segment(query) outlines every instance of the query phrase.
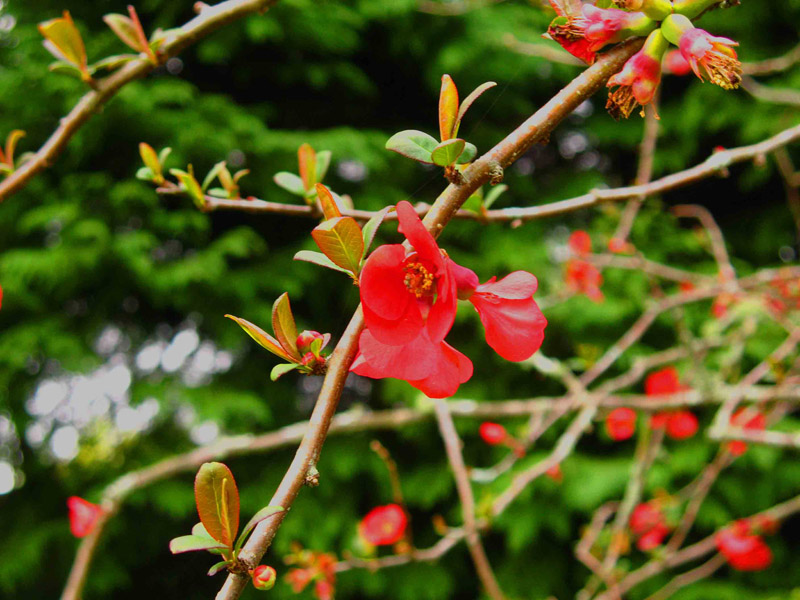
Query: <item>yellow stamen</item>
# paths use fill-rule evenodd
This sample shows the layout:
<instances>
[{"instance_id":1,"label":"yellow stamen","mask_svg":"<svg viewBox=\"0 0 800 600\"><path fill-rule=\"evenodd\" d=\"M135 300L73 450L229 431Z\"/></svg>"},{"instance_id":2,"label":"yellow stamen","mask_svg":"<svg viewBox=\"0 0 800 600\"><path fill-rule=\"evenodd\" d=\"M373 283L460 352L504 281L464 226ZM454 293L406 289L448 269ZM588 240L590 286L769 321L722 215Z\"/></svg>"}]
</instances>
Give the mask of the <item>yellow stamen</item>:
<instances>
[{"instance_id":1,"label":"yellow stamen","mask_svg":"<svg viewBox=\"0 0 800 600\"><path fill-rule=\"evenodd\" d=\"M433 274L428 271L422 263L418 262L406 263L404 267L405 274L404 279L404 284L409 291L419 298L425 295L431 294L433 290L434 278Z\"/></svg>"}]
</instances>

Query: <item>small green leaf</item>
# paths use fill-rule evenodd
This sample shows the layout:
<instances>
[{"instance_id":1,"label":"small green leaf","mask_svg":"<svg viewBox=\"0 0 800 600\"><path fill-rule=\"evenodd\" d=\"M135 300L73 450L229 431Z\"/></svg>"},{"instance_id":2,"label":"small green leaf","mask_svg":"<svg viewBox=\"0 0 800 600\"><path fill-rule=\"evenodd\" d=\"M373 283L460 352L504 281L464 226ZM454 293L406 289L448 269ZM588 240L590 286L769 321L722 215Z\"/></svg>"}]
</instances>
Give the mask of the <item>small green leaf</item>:
<instances>
[{"instance_id":1,"label":"small green leaf","mask_svg":"<svg viewBox=\"0 0 800 600\"><path fill-rule=\"evenodd\" d=\"M63 58L77 67L80 71L85 72L87 65L87 58L83 40L70 15L69 11L65 10L62 18L53 19L39 24L38 28L43 37L57 50L56 58ZM52 54L52 47L45 44Z\"/></svg>"},{"instance_id":2,"label":"small green leaf","mask_svg":"<svg viewBox=\"0 0 800 600\"><path fill-rule=\"evenodd\" d=\"M287 172L280 172L274 175L273 179L276 184L291 193L298 196L305 197L306 191L301 178L295 174Z\"/></svg>"},{"instance_id":3,"label":"small green leaf","mask_svg":"<svg viewBox=\"0 0 800 600\"><path fill-rule=\"evenodd\" d=\"M215 564L211 567L207 573L208 576L212 576L215 575L224 569L228 568L228 561L222 561Z\"/></svg>"},{"instance_id":4,"label":"small green leaf","mask_svg":"<svg viewBox=\"0 0 800 600\"><path fill-rule=\"evenodd\" d=\"M457 117L459 106L459 99L457 89L455 83L449 75L445 74L442 77L438 109L440 140L445 141L451 139L456 135Z\"/></svg>"},{"instance_id":5,"label":"small green leaf","mask_svg":"<svg viewBox=\"0 0 800 600\"><path fill-rule=\"evenodd\" d=\"M169 147L164 147L158 155L158 159L163 169L163 167L169 155L172 151L173 150Z\"/></svg>"},{"instance_id":6,"label":"small green leaf","mask_svg":"<svg viewBox=\"0 0 800 600\"><path fill-rule=\"evenodd\" d=\"M348 274L353 276L349 270L338 266L322 253L314 251L304 250L296 252L293 260L297 260L311 263L320 266Z\"/></svg>"},{"instance_id":7,"label":"small green leaf","mask_svg":"<svg viewBox=\"0 0 800 600\"><path fill-rule=\"evenodd\" d=\"M142 180L146 181L151 182L155 180L155 176L151 169L147 167L140 167L136 173L136 178Z\"/></svg>"},{"instance_id":8,"label":"small green leaf","mask_svg":"<svg viewBox=\"0 0 800 600\"><path fill-rule=\"evenodd\" d=\"M285 351L277 340L256 325L244 319L228 314L224 316L234 321L253 339L260 345L269 351L283 359L291 362L295 360Z\"/></svg>"},{"instance_id":9,"label":"small green leaf","mask_svg":"<svg viewBox=\"0 0 800 600\"><path fill-rule=\"evenodd\" d=\"M483 93L497 85L497 83L492 81L483 83L479 86L464 99L459 108L457 117L453 129L453 136L457 135L460 124L467 111L470 107Z\"/></svg>"},{"instance_id":10,"label":"small green leaf","mask_svg":"<svg viewBox=\"0 0 800 600\"><path fill-rule=\"evenodd\" d=\"M230 470L226 465L217 462L203 463L198 472L195 481L195 498L200 519L206 530L214 539L227 547L232 547L238 531L239 519L239 496L234 477Z\"/></svg>"},{"instance_id":11,"label":"small green leaf","mask_svg":"<svg viewBox=\"0 0 800 600\"><path fill-rule=\"evenodd\" d=\"M364 242L361 230L357 222L352 217L339 217L334 219L330 219L317 226L312 232L312 237L322 252L335 264L357 275L359 271L360 262L364 251Z\"/></svg>"},{"instance_id":12,"label":"small green leaf","mask_svg":"<svg viewBox=\"0 0 800 600\"><path fill-rule=\"evenodd\" d=\"M204 193L200 185L197 181L193 174L192 166L190 164L188 172L177 169L170 169L170 173L174 176L178 178L182 188L190 197L198 208L202 210L205 206L205 198Z\"/></svg>"},{"instance_id":13,"label":"small green leaf","mask_svg":"<svg viewBox=\"0 0 800 600\"><path fill-rule=\"evenodd\" d=\"M220 162L216 163L206 176L201 187L201 189L205 192L213 181L214 179L219 177L221 172L226 169L226 164L225 160Z\"/></svg>"},{"instance_id":14,"label":"small green leaf","mask_svg":"<svg viewBox=\"0 0 800 600\"><path fill-rule=\"evenodd\" d=\"M431 158L435 165L444 167L453 165L464 150L466 143L463 139L455 138L443 142L437 145L431 153Z\"/></svg>"},{"instance_id":15,"label":"small green leaf","mask_svg":"<svg viewBox=\"0 0 800 600\"><path fill-rule=\"evenodd\" d=\"M198 523L193 526L192 531L192 535L198 537L203 537L214 540L213 538L208 532L205 527L202 523Z\"/></svg>"},{"instance_id":16,"label":"small green leaf","mask_svg":"<svg viewBox=\"0 0 800 600\"><path fill-rule=\"evenodd\" d=\"M325 220L341 217L342 215L339 207L331 191L325 186L319 183L316 183L315 187L320 205L323 211Z\"/></svg>"},{"instance_id":17,"label":"small green leaf","mask_svg":"<svg viewBox=\"0 0 800 600\"><path fill-rule=\"evenodd\" d=\"M415 130L406 130L394 134L386 143L386 149L396 152L413 160L426 164L433 164L431 153L438 144L437 140L431 136L423 132Z\"/></svg>"},{"instance_id":18,"label":"small green leaf","mask_svg":"<svg viewBox=\"0 0 800 600\"><path fill-rule=\"evenodd\" d=\"M298 335L294 318L292 312L288 293L284 293L274 302L272 312L272 325L275 336L283 349L293 358L295 362L299 362L301 358L296 345L296 340Z\"/></svg>"},{"instance_id":19,"label":"small green leaf","mask_svg":"<svg viewBox=\"0 0 800 600\"><path fill-rule=\"evenodd\" d=\"M154 149L148 144L143 142L139 144L139 150L143 163L150 169L153 174L161 174L161 162Z\"/></svg>"},{"instance_id":20,"label":"small green leaf","mask_svg":"<svg viewBox=\"0 0 800 600\"><path fill-rule=\"evenodd\" d=\"M175 554L193 551L214 550L224 550L229 547L211 538L200 537L192 535L187 535L175 538L170 541L169 546L171 553Z\"/></svg>"},{"instance_id":21,"label":"small green leaf","mask_svg":"<svg viewBox=\"0 0 800 600\"><path fill-rule=\"evenodd\" d=\"M297 369L301 367L301 365L297 363L280 363L271 369L270 378L273 381L275 381L283 375L293 370Z\"/></svg>"},{"instance_id":22,"label":"small green leaf","mask_svg":"<svg viewBox=\"0 0 800 600\"><path fill-rule=\"evenodd\" d=\"M317 182L322 182L328 170L330 163L332 154L331 151L319 151L316 156L316 168Z\"/></svg>"},{"instance_id":23,"label":"small green leaf","mask_svg":"<svg viewBox=\"0 0 800 600\"><path fill-rule=\"evenodd\" d=\"M52 72L78 78L83 80L83 73L79 68L68 62L64 61L57 61L50 64L47 68Z\"/></svg>"},{"instance_id":24,"label":"small green leaf","mask_svg":"<svg viewBox=\"0 0 800 600\"><path fill-rule=\"evenodd\" d=\"M266 506L259 510L248 522L243 529L236 544L235 549L241 548L249 534L256 525L267 518L283 511L283 507L279 506Z\"/></svg>"},{"instance_id":25,"label":"small green leaf","mask_svg":"<svg viewBox=\"0 0 800 600\"><path fill-rule=\"evenodd\" d=\"M19 140L26 135L25 131L16 129L18 130L12 130L7 137L5 147L5 160L13 169L14 163L14 156L16 147ZM2 155L1 151L0 155Z\"/></svg>"},{"instance_id":26,"label":"small green leaf","mask_svg":"<svg viewBox=\"0 0 800 600\"><path fill-rule=\"evenodd\" d=\"M477 150L476 146L468 142L465 142L464 150L455 163L460 164L464 164L470 162L474 159L477 154Z\"/></svg>"},{"instance_id":27,"label":"small green leaf","mask_svg":"<svg viewBox=\"0 0 800 600\"><path fill-rule=\"evenodd\" d=\"M362 259L366 256L378 230L386 215L393 207L385 207L376 214L363 226L362 231L364 243L364 249Z\"/></svg>"},{"instance_id":28,"label":"small green leaf","mask_svg":"<svg viewBox=\"0 0 800 600\"><path fill-rule=\"evenodd\" d=\"M137 52L145 51L140 44L135 25L132 19L124 15L111 13L103 16L103 21L108 25L121 41Z\"/></svg>"}]
</instances>

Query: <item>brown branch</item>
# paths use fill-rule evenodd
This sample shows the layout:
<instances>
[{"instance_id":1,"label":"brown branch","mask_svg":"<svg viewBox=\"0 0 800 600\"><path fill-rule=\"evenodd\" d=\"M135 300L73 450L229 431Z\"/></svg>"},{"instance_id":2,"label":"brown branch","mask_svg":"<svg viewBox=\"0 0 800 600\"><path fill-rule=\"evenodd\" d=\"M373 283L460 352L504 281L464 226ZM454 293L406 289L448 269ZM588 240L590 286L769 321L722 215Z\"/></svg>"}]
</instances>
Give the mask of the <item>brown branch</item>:
<instances>
[{"instance_id":1,"label":"brown branch","mask_svg":"<svg viewBox=\"0 0 800 600\"><path fill-rule=\"evenodd\" d=\"M677 205L672 208L672 213L681 218L693 218L697 219L705 230L709 237L713 254L718 265L720 275L723 281L729 281L735 279L736 274L731 262L722 233L711 213L704 207L697 205Z\"/></svg>"},{"instance_id":2,"label":"brown branch","mask_svg":"<svg viewBox=\"0 0 800 600\"><path fill-rule=\"evenodd\" d=\"M787 202L794 219L798 238L800 238L800 173L795 171L795 167L785 147L774 151L774 157L783 181L786 192Z\"/></svg>"},{"instance_id":3,"label":"brown branch","mask_svg":"<svg viewBox=\"0 0 800 600\"><path fill-rule=\"evenodd\" d=\"M746 62L742 64L744 74L749 75L768 75L787 70L796 64L800 63L800 44L799 44L782 56L755 62Z\"/></svg>"},{"instance_id":4,"label":"brown branch","mask_svg":"<svg viewBox=\"0 0 800 600\"><path fill-rule=\"evenodd\" d=\"M649 596L646 600L665 600L682 588L709 577L726 563L725 556L718 554L702 565L694 569L674 577L669 583L653 594Z\"/></svg>"},{"instance_id":5,"label":"brown branch","mask_svg":"<svg viewBox=\"0 0 800 600\"><path fill-rule=\"evenodd\" d=\"M607 267L638 271L676 282L691 282L697 284L717 281L715 277L661 264L647 259L640 255L630 256L623 256L612 254L591 254L581 258L601 268Z\"/></svg>"},{"instance_id":6,"label":"brown branch","mask_svg":"<svg viewBox=\"0 0 800 600\"><path fill-rule=\"evenodd\" d=\"M25 187L30 179L46 168L50 167L77 131L95 114L124 86L134 80L143 77L157 67L147 58L140 58L130 62L110 76L98 82L94 88L82 97L68 115L61 119L57 128L44 144L30 159L0 183L0 202ZM160 53L164 60L176 55L192 44L220 28L245 16L258 12L264 12L275 4L278 0L227 0L214 6L205 6L199 15L182 26L179 33L165 41L160 48Z\"/></svg>"},{"instance_id":7,"label":"brown branch","mask_svg":"<svg viewBox=\"0 0 800 600\"><path fill-rule=\"evenodd\" d=\"M444 443L447 456L456 483L466 535L466 542L481 583L489 596L494 600L504 600L504 594L500 588L482 544L476 526L474 495L464 461L461 449L462 442L456 430L445 400L435 400L434 407L440 433Z\"/></svg>"},{"instance_id":8,"label":"brown branch","mask_svg":"<svg viewBox=\"0 0 800 600\"><path fill-rule=\"evenodd\" d=\"M761 84L751 77L744 76L740 86L758 100L768 103L793 106L800 106L800 92L794 89L786 88L775 88Z\"/></svg>"},{"instance_id":9,"label":"brown branch","mask_svg":"<svg viewBox=\"0 0 800 600\"><path fill-rule=\"evenodd\" d=\"M485 155L465 170L460 185L450 184L440 196L425 217L424 224L436 238L470 195L497 173L520 157L532 144L548 139L551 131L589 96L601 88L607 79L621 68L627 59L641 47L643 40L634 40L615 47L577 77L538 111ZM363 325L363 317L359 307L331 357L328 370L306 433L292 463L270 503L290 508L304 482L306 472L317 460L342 390L344 382L357 350L358 338ZM243 549L240 558L248 564L256 565L269 547L287 511L258 525ZM246 576L230 574L217 596L217 600L234 600L239 597L248 581Z\"/></svg>"}]
</instances>

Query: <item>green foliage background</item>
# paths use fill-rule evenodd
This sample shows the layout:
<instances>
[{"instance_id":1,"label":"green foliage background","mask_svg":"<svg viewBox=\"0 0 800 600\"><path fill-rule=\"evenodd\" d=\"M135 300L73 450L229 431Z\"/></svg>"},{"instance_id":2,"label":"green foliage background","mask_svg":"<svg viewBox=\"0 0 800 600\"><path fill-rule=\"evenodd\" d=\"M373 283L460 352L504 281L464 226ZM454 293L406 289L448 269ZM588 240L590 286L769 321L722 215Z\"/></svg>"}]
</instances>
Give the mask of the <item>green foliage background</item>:
<instances>
[{"instance_id":1,"label":"green foliage background","mask_svg":"<svg viewBox=\"0 0 800 600\"><path fill-rule=\"evenodd\" d=\"M94 501L103 486L127 471L194 447L184 426L187 406L193 407L196 424L213 420L225 434L267 431L306 418L312 396L294 374L272 384L267 376L275 361L222 315L229 312L266 325L274 298L288 290L300 326L339 334L357 303L357 291L343 276L290 260L296 250L312 247L309 220L228 213L199 214L187 199L161 198L135 177L139 141L174 148L169 167L193 165L201 174L226 157L251 169L242 190L268 200L293 201L270 180L277 170L296 171L296 149L303 141L334 152L329 185L353 197L357 207L376 209L404 199L432 202L445 183L438 174L382 149L386 139L400 129L436 130L436 104L441 73L451 73L463 94L487 79L500 83L473 107L461 132L484 152L552 96L578 70L509 51L502 42L507 33L538 44L552 14L530 2L510 0L459 16L443 17L417 12L415 0L282 0L274 10L227 27L183 54L178 75L164 70L128 86L74 138L55 166L0 206L0 281L5 293L0 319L0 410L16 431L0 450L25 475L22 486L0 499L0 597L57 598L77 546L67 526L65 498L75 493ZM633 444L613 444L597 429L563 465L564 484L539 480L500 517L485 543L504 590L517 598L571 597L589 574L572 556L574 543L596 507L622 495ZM25 407L43 379L90 373L108 364L132 364L139 349L193 327L202 339L233 353L233 365L198 386L187 385L178 373L133 371L130 403L156 398L161 409L146 435L120 435L109 412L82 427L80 452L71 462L56 462L24 435L35 419ZM647 256L704 272L715 270L702 237L665 211L668 204L698 202L709 207L721 223L739 273L780 263L779 248L797 248L797 236L774 163L734 168L730 179L712 179L648 202L632 238ZM210 598L222 581L203 576L213 560L205 555L169 556L167 540L187 532L196 519L190 472L137 493L110 527L87 585L85 598ZM35 25L69 8L85 37L91 60L125 50L100 19L107 12L125 12L122 1L5 0L1 14L17 24L0 36L0 134L25 128L21 151L37 148L85 90L78 81L46 72L49 58ZM616 123L604 113L602 92L506 174L510 189L495 206L538 205L633 179L642 120ZM372 507L392 500L385 469L369 448L370 434L330 438L320 462L322 486L303 492L266 559L280 570L291 542L338 553L353 548L357 520ZM705 158L713 147L753 143L800 121L798 109L760 103L743 91L728 93L692 78L667 77L664 86L656 175L688 167ZM586 228L603 248L619 217L619 206L609 206L519 227L453 222L441 240L444 247L483 278L523 268L539 276L542 297L562 290L562 253L569 229ZM642 310L652 291L646 276L608 271L603 305L578 297L550 310L544 353L561 358L592 357L616 339ZM377 435L397 459L419 547L437 540L429 519L436 513L459 523L455 491L435 426L429 423ZM796 453L758 447L721 478L699 516L697 538L728 522L799 493L800 469ZM416 600L477 597L477 584L466 550L460 546L435 565L417 564L372 574L356 571L340 576L337 597ZM744 61L779 55L797 44L800 0L744 1L740 7L707 15L702 26L740 41ZM525 367L503 362L485 345L477 318L465 310L451 334L452 343L475 361L475 375L458 396L488 401L560 393L561 388ZM722 570L715 578L677 594L679 599L788 598L800 593L800 520L794 518L770 543L777 557L773 569L751 575ZM245 517L266 503L292 456L289 450L228 461L239 481ZM657 464L647 486L674 491L693 477L715 449L700 438L668 446L672 454ZM350 390L344 402L376 409L420 402L412 387L389 380ZM136 4L146 28L174 26L191 18L191 1L142 0ZM487 467L502 455L479 442L476 422L462 422L467 461ZM743 369L752 364L780 340L780 331L763 325L744 347ZM672 320L664 318L630 356L668 347L676 341ZM800 68L767 80L779 87L800 87ZM98 350L98 339L110 326L121 334L116 347ZM688 312L698 334L708 315L708 302ZM483 502L508 481L476 490ZM360 182L343 178L353 166L367 170ZM271 597L294 597L286 584L279 582ZM381 239L397 240L393 227L386 226ZM561 426L541 442L547 449ZM643 561L635 552L622 565ZM647 583L632 599L656 588Z\"/></svg>"}]
</instances>

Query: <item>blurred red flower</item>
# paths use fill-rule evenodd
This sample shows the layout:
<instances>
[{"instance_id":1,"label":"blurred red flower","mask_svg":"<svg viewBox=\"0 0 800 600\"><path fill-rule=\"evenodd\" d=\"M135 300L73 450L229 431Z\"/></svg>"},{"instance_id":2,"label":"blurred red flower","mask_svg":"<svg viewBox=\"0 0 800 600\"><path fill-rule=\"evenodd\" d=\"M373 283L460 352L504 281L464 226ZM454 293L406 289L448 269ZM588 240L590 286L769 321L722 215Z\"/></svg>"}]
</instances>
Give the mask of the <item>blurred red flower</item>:
<instances>
[{"instance_id":1,"label":"blurred red flower","mask_svg":"<svg viewBox=\"0 0 800 600\"><path fill-rule=\"evenodd\" d=\"M605 424L607 432L612 439L616 441L621 441L629 439L635 432L637 415L635 411L626 407L621 407L611 411L606 418Z\"/></svg>"},{"instance_id":2,"label":"blurred red flower","mask_svg":"<svg viewBox=\"0 0 800 600\"><path fill-rule=\"evenodd\" d=\"M81 538L90 534L94 528L98 520L103 513L103 509L98 505L89 502L77 496L72 496L67 499L67 503L69 514L70 527L72 534L76 537Z\"/></svg>"},{"instance_id":3,"label":"blurred red flower","mask_svg":"<svg viewBox=\"0 0 800 600\"><path fill-rule=\"evenodd\" d=\"M373 508L362 520L359 525L359 533L363 539L375 546L395 544L403 538L407 524L407 516L404 510L397 503Z\"/></svg>"}]
</instances>

